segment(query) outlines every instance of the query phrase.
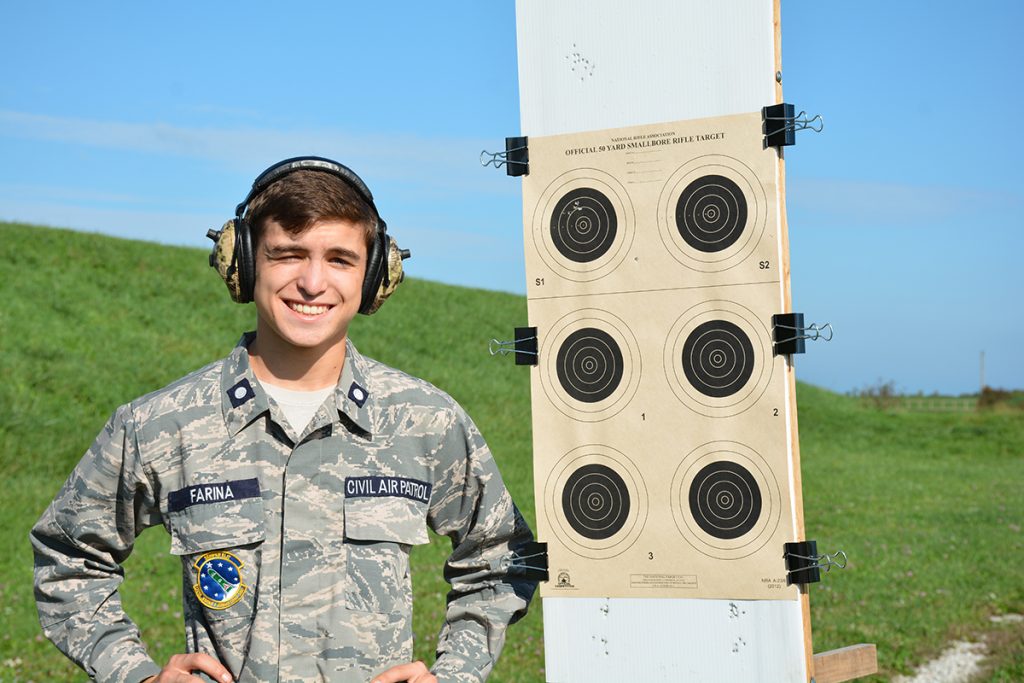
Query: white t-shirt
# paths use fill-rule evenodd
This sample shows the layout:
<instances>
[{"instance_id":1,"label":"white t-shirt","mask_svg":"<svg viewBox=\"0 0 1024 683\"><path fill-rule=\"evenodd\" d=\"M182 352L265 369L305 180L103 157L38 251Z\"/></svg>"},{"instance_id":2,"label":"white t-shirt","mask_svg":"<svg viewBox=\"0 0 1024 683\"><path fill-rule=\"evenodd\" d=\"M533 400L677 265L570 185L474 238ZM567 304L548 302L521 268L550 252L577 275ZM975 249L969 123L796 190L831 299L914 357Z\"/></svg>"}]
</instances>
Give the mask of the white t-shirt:
<instances>
[{"instance_id":1,"label":"white t-shirt","mask_svg":"<svg viewBox=\"0 0 1024 683\"><path fill-rule=\"evenodd\" d=\"M260 383L266 392L279 406L297 435L301 435L304 430L326 398L336 389L333 385L325 388L311 391L298 391L277 386L260 380Z\"/></svg>"}]
</instances>

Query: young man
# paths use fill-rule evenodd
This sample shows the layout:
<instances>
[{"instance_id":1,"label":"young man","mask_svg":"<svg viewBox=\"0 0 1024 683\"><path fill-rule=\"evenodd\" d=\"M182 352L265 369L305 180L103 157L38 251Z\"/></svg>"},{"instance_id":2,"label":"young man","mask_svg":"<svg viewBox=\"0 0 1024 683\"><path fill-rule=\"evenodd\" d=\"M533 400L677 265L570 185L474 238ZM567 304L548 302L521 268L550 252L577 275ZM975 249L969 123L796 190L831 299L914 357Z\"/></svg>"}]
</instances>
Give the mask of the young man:
<instances>
[{"instance_id":1,"label":"young man","mask_svg":"<svg viewBox=\"0 0 1024 683\"><path fill-rule=\"evenodd\" d=\"M487 446L469 418L450 397L427 383L359 355L346 334L356 312L374 312L401 279L402 253L390 240L367 187L348 168L325 159L310 157L283 161L264 172L221 233L212 257L237 301L255 300L258 324L227 357L118 409L33 529L37 605L45 634L98 681L201 681L200 673L216 681L473 682L485 680L503 646L505 627L524 614L535 585L521 571L519 559L532 536L504 486ZM161 667L148 656L136 627L122 611L117 590L137 533L162 523L182 564L186 651ZM412 656L410 546L428 542L427 526L452 539L453 551L444 569L452 587L432 673Z\"/></svg>"}]
</instances>

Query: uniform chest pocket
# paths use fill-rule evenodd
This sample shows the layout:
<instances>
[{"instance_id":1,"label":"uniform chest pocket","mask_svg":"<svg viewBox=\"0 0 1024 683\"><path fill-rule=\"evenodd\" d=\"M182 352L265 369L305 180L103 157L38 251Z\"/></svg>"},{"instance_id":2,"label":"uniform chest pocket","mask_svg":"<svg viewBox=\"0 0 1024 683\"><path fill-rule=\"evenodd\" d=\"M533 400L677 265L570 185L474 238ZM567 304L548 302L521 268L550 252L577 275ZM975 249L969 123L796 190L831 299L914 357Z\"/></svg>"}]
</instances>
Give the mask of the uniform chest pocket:
<instances>
[{"instance_id":1,"label":"uniform chest pocket","mask_svg":"<svg viewBox=\"0 0 1024 683\"><path fill-rule=\"evenodd\" d=\"M411 612L412 594L409 566L409 553L412 546L429 542L426 527L426 503L399 497L370 497L366 498L346 498L344 505L345 517L346 578L345 601L350 610L383 613L401 612Z\"/></svg>"},{"instance_id":2,"label":"uniform chest pocket","mask_svg":"<svg viewBox=\"0 0 1024 683\"><path fill-rule=\"evenodd\" d=\"M260 497L223 501L193 506L168 513L171 538L170 553L181 557L186 586L185 597L186 618L204 615L208 622L243 617L252 618L259 580L262 546L265 536L263 503Z\"/></svg>"}]
</instances>

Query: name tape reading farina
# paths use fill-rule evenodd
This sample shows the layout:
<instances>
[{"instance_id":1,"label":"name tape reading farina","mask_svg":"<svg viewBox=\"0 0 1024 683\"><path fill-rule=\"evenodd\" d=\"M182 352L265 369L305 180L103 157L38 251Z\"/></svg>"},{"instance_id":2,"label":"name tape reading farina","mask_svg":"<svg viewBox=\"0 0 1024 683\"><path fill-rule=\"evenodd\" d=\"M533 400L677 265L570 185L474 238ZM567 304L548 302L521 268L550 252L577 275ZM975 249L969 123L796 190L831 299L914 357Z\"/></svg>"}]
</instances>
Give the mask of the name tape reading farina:
<instances>
[{"instance_id":1,"label":"name tape reading farina","mask_svg":"<svg viewBox=\"0 0 1024 683\"><path fill-rule=\"evenodd\" d=\"M248 498L260 497L260 489L258 479L252 479L230 481L196 485L173 491L168 494L168 507L171 512L179 511L197 504L206 504Z\"/></svg>"}]
</instances>

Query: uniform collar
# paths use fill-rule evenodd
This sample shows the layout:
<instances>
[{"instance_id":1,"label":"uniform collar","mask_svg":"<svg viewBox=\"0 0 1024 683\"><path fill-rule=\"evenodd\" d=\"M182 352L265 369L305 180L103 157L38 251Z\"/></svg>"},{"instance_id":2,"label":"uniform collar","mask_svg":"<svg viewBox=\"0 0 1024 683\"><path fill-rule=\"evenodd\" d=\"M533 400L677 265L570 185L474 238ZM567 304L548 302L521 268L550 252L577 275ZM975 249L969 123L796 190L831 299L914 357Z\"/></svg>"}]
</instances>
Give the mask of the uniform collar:
<instances>
[{"instance_id":1,"label":"uniform collar","mask_svg":"<svg viewBox=\"0 0 1024 683\"><path fill-rule=\"evenodd\" d=\"M242 337L224 363L221 379L221 395L223 412L229 435L233 436L270 409L269 400L251 369L247 347L255 337L255 332L246 332Z\"/></svg>"},{"instance_id":2,"label":"uniform collar","mask_svg":"<svg viewBox=\"0 0 1024 683\"><path fill-rule=\"evenodd\" d=\"M335 393L335 402L340 415L346 417L368 435L372 434L372 425L371 414L374 404L373 388L368 381L368 365L366 360L357 350L349 338L346 342L346 354L343 367Z\"/></svg>"},{"instance_id":3,"label":"uniform collar","mask_svg":"<svg viewBox=\"0 0 1024 683\"><path fill-rule=\"evenodd\" d=\"M249 361L248 346L255 338L255 332L246 332L227 358L222 371L221 384L222 409L229 434L233 436L261 415L270 410L269 399L253 372ZM351 340L347 340L345 361L334 395L335 404L343 422L351 423L367 435L372 435L371 411L373 406L373 393L367 378L367 361L356 349Z\"/></svg>"}]
</instances>

